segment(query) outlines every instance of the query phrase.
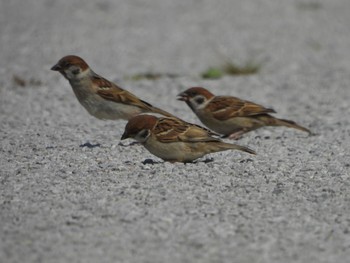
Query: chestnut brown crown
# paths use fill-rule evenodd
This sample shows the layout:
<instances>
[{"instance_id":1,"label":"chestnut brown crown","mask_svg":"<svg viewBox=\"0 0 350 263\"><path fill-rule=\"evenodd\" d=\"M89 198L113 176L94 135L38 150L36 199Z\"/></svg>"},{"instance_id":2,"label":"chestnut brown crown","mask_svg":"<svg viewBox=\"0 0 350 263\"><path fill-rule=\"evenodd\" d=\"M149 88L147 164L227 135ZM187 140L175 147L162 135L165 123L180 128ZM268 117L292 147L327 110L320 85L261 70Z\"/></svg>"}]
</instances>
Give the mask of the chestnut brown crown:
<instances>
[{"instance_id":1,"label":"chestnut brown crown","mask_svg":"<svg viewBox=\"0 0 350 263\"><path fill-rule=\"evenodd\" d=\"M156 124L158 119L158 118L152 115L145 114L141 114L134 117L130 119L125 127L125 130L121 138L121 140L123 140L129 138L134 138L140 131L145 130L152 130Z\"/></svg>"},{"instance_id":2,"label":"chestnut brown crown","mask_svg":"<svg viewBox=\"0 0 350 263\"><path fill-rule=\"evenodd\" d=\"M204 96L207 100L215 96L215 95L206 89L202 87L192 87L178 94L178 100L184 101L188 101L188 100L197 96L200 95Z\"/></svg>"},{"instance_id":3,"label":"chestnut brown crown","mask_svg":"<svg viewBox=\"0 0 350 263\"><path fill-rule=\"evenodd\" d=\"M84 71L90 67L88 65L81 57L73 55L69 55L60 59L51 69L52 70L61 72L73 66L79 67L82 71Z\"/></svg>"}]
</instances>

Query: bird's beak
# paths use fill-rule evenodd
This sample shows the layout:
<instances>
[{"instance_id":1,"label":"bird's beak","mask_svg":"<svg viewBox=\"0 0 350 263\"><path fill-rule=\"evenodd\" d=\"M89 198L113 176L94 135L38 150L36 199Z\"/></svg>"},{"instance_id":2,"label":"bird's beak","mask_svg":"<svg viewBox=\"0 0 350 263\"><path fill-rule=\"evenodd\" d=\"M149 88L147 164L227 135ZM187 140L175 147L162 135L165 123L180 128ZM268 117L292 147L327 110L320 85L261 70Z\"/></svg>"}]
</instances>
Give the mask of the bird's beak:
<instances>
[{"instance_id":1,"label":"bird's beak","mask_svg":"<svg viewBox=\"0 0 350 263\"><path fill-rule=\"evenodd\" d=\"M129 135L127 132L124 132L121 138L121 140L123 140L131 137Z\"/></svg>"},{"instance_id":2,"label":"bird's beak","mask_svg":"<svg viewBox=\"0 0 350 263\"><path fill-rule=\"evenodd\" d=\"M177 100L184 101L188 101L189 98L186 93L183 92L177 95Z\"/></svg>"},{"instance_id":3,"label":"bird's beak","mask_svg":"<svg viewBox=\"0 0 350 263\"><path fill-rule=\"evenodd\" d=\"M62 70L62 67L60 65L56 64L50 69L54 71L58 71Z\"/></svg>"}]
</instances>

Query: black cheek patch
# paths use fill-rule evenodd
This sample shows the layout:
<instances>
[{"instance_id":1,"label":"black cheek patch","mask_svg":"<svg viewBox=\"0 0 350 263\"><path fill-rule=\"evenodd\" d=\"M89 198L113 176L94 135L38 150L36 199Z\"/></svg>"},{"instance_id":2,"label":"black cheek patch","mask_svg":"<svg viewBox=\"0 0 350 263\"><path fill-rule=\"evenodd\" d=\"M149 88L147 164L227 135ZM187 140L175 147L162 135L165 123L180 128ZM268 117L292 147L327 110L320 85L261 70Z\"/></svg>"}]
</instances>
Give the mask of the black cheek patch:
<instances>
[{"instance_id":1,"label":"black cheek patch","mask_svg":"<svg viewBox=\"0 0 350 263\"><path fill-rule=\"evenodd\" d=\"M202 97L195 99L196 103L198 104L202 104L204 102L204 98L200 98Z\"/></svg>"}]
</instances>

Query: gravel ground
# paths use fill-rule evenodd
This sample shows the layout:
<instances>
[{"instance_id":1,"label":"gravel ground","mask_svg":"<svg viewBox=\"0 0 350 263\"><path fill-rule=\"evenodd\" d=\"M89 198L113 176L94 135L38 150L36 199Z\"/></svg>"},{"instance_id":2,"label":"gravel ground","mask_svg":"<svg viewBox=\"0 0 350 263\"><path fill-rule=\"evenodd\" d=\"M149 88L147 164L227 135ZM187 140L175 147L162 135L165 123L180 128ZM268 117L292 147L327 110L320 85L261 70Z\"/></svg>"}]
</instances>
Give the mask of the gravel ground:
<instances>
[{"instance_id":1,"label":"gravel ground","mask_svg":"<svg viewBox=\"0 0 350 263\"><path fill-rule=\"evenodd\" d=\"M177 1L166 0L128 1L5 0L0 2L0 238L0 262L284 262L346 262L350 257L350 168L350 52L350 2L346 0L271 0L219 1L201 0ZM199 123L188 107L176 99L176 94L191 86L204 86L216 94L238 96L273 108L278 112L277 116L294 120L316 132L314 137L288 128L265 128L249 133L238 142L258 151L257 157L234 151L211 154L212 162L206 163L202 159L193 164L165 164L140 146L124 147L118 145L126 121L100 121L90 116L77 101L67 81L49 68L66 54L75 54L84 58L96 72L118 83L140 97L189 121ZM212 66L218 66L228 59L242 66L250 60L261 65L260 73L246 76L226 76L217 80L202 79L199 74ZM153 80L146 79L134 80L129 77L146 72L177 75L173 77L164 76ZM156 163L143 162L151 159Z\"/></svg>"}]
</instances>

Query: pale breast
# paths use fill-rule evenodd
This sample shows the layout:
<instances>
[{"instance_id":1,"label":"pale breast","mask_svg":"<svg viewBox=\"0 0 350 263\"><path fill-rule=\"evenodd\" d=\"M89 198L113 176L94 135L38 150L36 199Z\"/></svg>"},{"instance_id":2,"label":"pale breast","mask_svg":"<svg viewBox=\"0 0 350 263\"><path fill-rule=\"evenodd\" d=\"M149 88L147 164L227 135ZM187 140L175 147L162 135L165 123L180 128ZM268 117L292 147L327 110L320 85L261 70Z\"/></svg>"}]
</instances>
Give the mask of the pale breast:
<instances>
[{"instance_id":1,"label":"pale breast","mask_svg":"<svg viewBox=\"0 0 350 263\"><path fill-rule=\"evenodd\" d=\"M92 115L97 118L102 119L114 120L121 119L129 120L132 117L143 112L140 108L132 105L128 105L107 100L104 99L98 95L92 90L89 89L90 85L81 85L76 84L72 86L75 94L78 100L85 109Z\"/></svg>"}]
</instances>

